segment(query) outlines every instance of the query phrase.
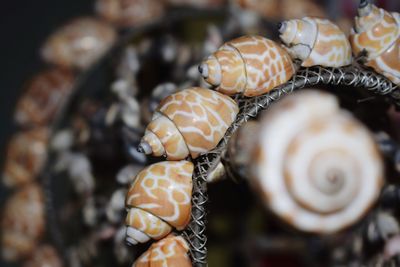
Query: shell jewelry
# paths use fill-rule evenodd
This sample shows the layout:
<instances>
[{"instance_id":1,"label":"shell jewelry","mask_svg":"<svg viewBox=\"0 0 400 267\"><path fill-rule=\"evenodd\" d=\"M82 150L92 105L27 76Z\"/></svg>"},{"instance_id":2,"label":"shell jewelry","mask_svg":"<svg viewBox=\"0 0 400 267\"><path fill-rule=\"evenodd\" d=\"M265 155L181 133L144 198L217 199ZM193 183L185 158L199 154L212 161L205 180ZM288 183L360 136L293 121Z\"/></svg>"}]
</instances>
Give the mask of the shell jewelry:
<instances>
[{"instance_id":1,"label":"shell jewelry","mask_svg":"<svg viewBox=\"0 0 400 267\"><path fill-rule=\"evenodd\" d=\"M216 87L216 90L228 95L233 95L237 93L242 93L246 96L254 96L261 95L268 92L275 87L288 81L293 75L295 71L292 61L288 53L278 44L268 39L258 36L244 36L225 43L222 47L210 56L199 66L199 70L206 82Z\"/></svg>"},{"instance_id":2,"label":"shell jewelry","mask_svg":"<svg viewBox=\"0 0 400 267\"><path fill-rule=\"evenodd\" d=\"M188 255L189 246L183 238L179 236L169 235L163 239L151 245L149 249L136 260L132 267L150 267L154 266L187 267L192 267L191 261Z\"/></svg>"},{"instance_id":3,"label":"shell jewelry","mask_svg":"<svg viewBox=\"0 0 400 267\"><path fill-rule=\"evenodd\" d=\"M190 155L195 158L215 147L222 138L228 128L234 120L238 112L238 106L231 98L214 91L197 87L193 87L176 93L169 96L162 101L156 111L149 125L147 126L145 134L139 146L139 150L147 154L152 154L156 156L166 155L168 160L177 160L184 159Z\"/></svg>"},{"instance_id":4,"label":"shell jewelry","mask_svg":"<svg viewBox=\"0 0 400 267\"><path fill-rule=\"evenodd\" d=\"M167 161L150 165L143 170L137 175L128 192L126 198L126 205L128 208L128 214L126 218L127 232L127 241L132 244L142 243L147 242L150 238L157 239L161 239L171 232L173 227L179 230L183 230L190 220L192 185L193 164L188 161Z\"/></svg>"},{"instance_id":5,"label":"shell jewelry","mask_svg":"<svg viewBox=\"0 0 400 267\"><path fill-rule=\"evenodd\" d=\"M256 149L254 163L252 169L253 182L257 188L261 188L263 198L270 209L282 219L302 231L321 233L332 233L343 229L359 221L378 198L383 182L383 163L374 141L368 130L348 113L339 109L338 102L333 95L316 91L305 91L286 97L271 108L262 119L260 129L259 149Z\"/></svg>"},{"instance_id":6,"label":"shell jewelry","mask_svg":"<svg viewBox=\"0 0 400 267\"><path fill-rule=\"evenodd\" d=\"M366 61L366 65L372 67L374 70L390 79L394 83L400 85L400 14L395 12L390 13L366 1L361 1L358 10L358 15L355 19L355 26L350 36L350 40L354 54L359 55L362 51L366 51L367 55Z\"/></svg>"},{"instance_id":7,"label":"shell jewelry","mask_svg":"<svg viewBox=\"0 0 400 267\"><path fill-rule=\"evenodd\" d=\"M301 19L288 20L278 24L281 39L287 47L287 50L294 59L299 59L302 61L301 66L308 67L318 65L328 67L339 67L351 64L352 59L351 54L351 46L345 34L337 26L327 19L322 19L307 17Z\"/></svg>"}]
</instances>

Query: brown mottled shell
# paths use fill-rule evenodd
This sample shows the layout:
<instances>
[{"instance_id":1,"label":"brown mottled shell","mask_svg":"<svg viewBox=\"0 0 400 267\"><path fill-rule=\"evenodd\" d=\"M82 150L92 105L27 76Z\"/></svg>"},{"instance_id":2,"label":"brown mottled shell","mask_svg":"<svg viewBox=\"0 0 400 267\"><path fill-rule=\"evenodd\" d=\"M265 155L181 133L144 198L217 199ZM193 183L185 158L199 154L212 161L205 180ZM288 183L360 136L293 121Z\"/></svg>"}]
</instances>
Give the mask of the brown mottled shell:
<instances>
[{"instance_id":1,"label":"brown mottled shell","mask_svg":"<svg viewBox=\"0 0 400 267\"><path fill-rule=\"evenodd\" d=\"M20 132L14 135L9 142L7 149L3 177L3 182L6 186L11 187L19 186L26 183L33 181L39 173L44 165L47 158L47 145L49 133L47 128L36 128L31 130Z\"/></svg>"},{"instance_id":2,"label":"brown mottled shell","mask_svg":"<svg viewBox=\"0 0 400 267\"><path fill-rule=\"evenodd\" d=\"M40 247L36 249L32 257L23 264L23 267L63 267L62 262L55 248L49 245L41 245Z\"/></svg>"},{"instance_id":3,"label":"brown mottled shell","mask_svg":"<svg viewBox=\"0 0 400 267\"><path fill-rule=\"evenodd\" d=\"M109 22L120 27L126 27L139 26L151 22L160 17L164 14L164 5L163 1L153 0L97 0L96 5L96 11Z\"/></svg>"},{"instance_id":4,"label":"brown mottled shell","mask_svg":"<svg viewBox=\"0 0 400 267\"><path fill-rule=\"evenodd\" d=\"M189 249L188 245L184 239L179 236L169 235L163 239L151 245L151 247L136 260L132 267L154 267L158 266L167 267L192 267L191 261L187 253Z\"/></svg>"},{"instance_id":5,"label":"brown mottled shell","mask_svg":"<svg viewBox=\"0 0 400 267\"><path fill-rule=\"evenodd\" d=\"M15 115L15 119L18 124L24 126L37 126L50 124L72 90L74 79L74 75L70 71L63 69L58 69L54 68L42 72L37 75L28 83L22 96L18 101Z\"/></svg>"},{"instance_id":6,"label":"brown mottled shell","mask_svg":"<svg viewBox=\"0 0 400 267\"><path fill-rule=\"evenodd\" d=\"M50 36L45 43L42 49L42 55L45 61L60 66L70 68L86 69L104 54L113 44L116 38L116 32L111 26L100 20L88 17L84 17L73 20L61 28Z\"/></svg>"},{"instance_id":7,"label":"brown mottled shell","mask_svg":"<svg viewBox=\"0 0 400 267\"><path fill-rule=\"evenodd\" d=\"M15 193L7 200L2 218L2 255L5 260L10 261L15 261L23 258L31 254L36 246L44 231L45 222L44 213L44 203L43 194L40 187L35 184L30 184L25 186Z\"/></svg>"}]
</instances>

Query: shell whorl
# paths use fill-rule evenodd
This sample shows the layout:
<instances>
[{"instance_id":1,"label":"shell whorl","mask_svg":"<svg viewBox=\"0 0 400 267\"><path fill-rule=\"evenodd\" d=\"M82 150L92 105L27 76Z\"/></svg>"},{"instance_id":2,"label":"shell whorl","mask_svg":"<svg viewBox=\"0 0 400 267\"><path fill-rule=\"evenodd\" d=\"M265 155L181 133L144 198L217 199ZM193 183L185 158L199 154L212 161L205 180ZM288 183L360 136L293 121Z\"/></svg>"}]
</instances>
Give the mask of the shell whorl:
<instances>
[{"instance_id":1,"label":"shell whorl","mask_svg":"<svg viewBox=\"0 0 400 267\"><path fill-rule=\"evenodd\" d=\"M252 182L261 190L261 194L269 208L279 217L298 229L306 232L329 233L339 231L355 223L368 211L379 195L383 182L383 167L382 160L375 144L368 130L348 113L339 109L336 98L325 93L314 91L305 91L285 98L270 109L266 114L261 123L259 136L260 148L254 153L255 159L252 168Z\"/></svg>"},{"instance_id":2,"label":"shell whorl","mask_svg":"<svg viewBox=\"0 0 400 267\"><path fill-rule=\"evenodd\" d=\"M153 164L147 167L138 173L129 190L126 197L126 205L128 208L128 214L126 219L128 243L147 242L150 238L159 239L167 235L174 228L181 230L186 226L190 219L192 186L192 175L194 167L192 163L188 161L167 161Z\"/></svg>"},{"instance_id":3,"label":"shell whorl","mask_svg":"<svg viewBox=\"0 0 400 267\"><path fill-rule=\"evenodd\" d=\"M279 25L280 38L285 44L290 55L294 58L302 60L302 66L307 67L318 65L332 67L339 67L351 64L351 46L345 34L335 24L328 20L308 17L305 18L286 21Z\"/></svg>"},{"instance_id":4,"label":"shell whorl","mask_svg":"<svg viewBox=\"0 0 400 267\"><path fill-rule=\"evenodd\" d=\"M254 96L266 93L275 87L288 81L294 75L294 67L290 57L284 49L274 42L260 36L245 36L229 41L222 46L205 61L199 66L199 70L205 80L210 84L216 87L216 90L228 95L232 95L238 93L242 93L246 96Z\"/></svg>"}]
</instances>

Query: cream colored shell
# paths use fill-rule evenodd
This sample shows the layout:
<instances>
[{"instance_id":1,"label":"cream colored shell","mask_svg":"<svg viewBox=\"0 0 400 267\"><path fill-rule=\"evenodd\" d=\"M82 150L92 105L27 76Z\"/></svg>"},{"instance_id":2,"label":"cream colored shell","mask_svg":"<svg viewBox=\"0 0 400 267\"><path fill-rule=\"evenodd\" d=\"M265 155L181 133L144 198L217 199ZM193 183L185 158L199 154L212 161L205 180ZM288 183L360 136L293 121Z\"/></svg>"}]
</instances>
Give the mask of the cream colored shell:
<instances>
[{"instance_id":1,"label":"cream colored shell","mask_svg":"<svg viewBox=\"0 0 400 267\"><path fill-rule=\"evenodd\" d=\"M260 191L265 203L276 215L296 228L303 231L319 233L332 233L343 229L359 221L377 199L383 184L383 166L382 159L372 137L367 129L347 112L340 110L336 98L332 95L316 91L305 91L300 93L286 97L271 107L262 119L259 136L259 147L254 153L254 158L252 168L252 181L256 189Z\"/></svg>"},{"instance_id":2,"label":"cream colored shell","mask_svg":"<svg viewBox=\"0 0 400 267\"><path fill-rule=\"evenodd\" d=\"M368 4L359 8L358 15L355 19L355 26L350 36L350 41L353 49L353 53L357 55L364 50L367 52L367 60L366 65L372 67L374 70L390 79L393 83L400 84L400 14L395 12L391 13L379 8L372 4Z\"/></svg>"},{"instance_id":3,"label":"cream colored shell","mask_svg":"<svg viewBox=\"0 0 400 267\"><path fill-rule=\"evenodd\" d=\"M284 83L290 79L293 75L295 70L289 55L281 46L270 40L259 36L244 36L225 43L221 48L211 55L199 66L199 70L206 82L216 87L216 90L228 95L232 95L238 93L242 93L246 96L254 96L261 95L268 92L275 87Z\"/></svg>"},{"instance_id":4,"label":"cream colored shell","mask_svg":"<svg viewBox=\"0 0 400 267\"><path fill-rule=\"evenodd\" d=\"M346 36L335 24L328 20L308 17L286 21L282 23L279 29L281 39L287 47L288 51L293 58L302 60L302 66L307 67L318 65L329 67L339 67L351 64L352 59L351 54L351 47Z\"/></svg>"},{"instance_id":5,"label":"cream colored shell","mask_svg":"<svg viewBox=\"0 0 400 267\"><path fill-rule=\"evenodd\" d=\"M235 119L238 112L238 105L230 98L217 92L203 88L193 87L176 93L169 96L162 101L156 111L150 124L148 125L144 136L139 147L144 153L156 156L166 155L168 160L177 160L184 159L190 155L193 159L202 154L207 152L215 147L223 137L226 131Z\"/></svg>"},{"instance_id":6,"label":"cream colored shell","mask_svg":"<svg viewBox=\"0 0 400 267\"><path fill-rule=\"evenodd\" d=\"M136 177L127 194L126 201L126 205L128 208L128 214L126 220L127 228L127 241L133 244L147 242L150 238L159 239L167 235L174 228L181 230L186 226L190 219L192 188L192 176L194 165L188 161L167 161L153 164L142 170Z\"/></svg>"}]
</instances>

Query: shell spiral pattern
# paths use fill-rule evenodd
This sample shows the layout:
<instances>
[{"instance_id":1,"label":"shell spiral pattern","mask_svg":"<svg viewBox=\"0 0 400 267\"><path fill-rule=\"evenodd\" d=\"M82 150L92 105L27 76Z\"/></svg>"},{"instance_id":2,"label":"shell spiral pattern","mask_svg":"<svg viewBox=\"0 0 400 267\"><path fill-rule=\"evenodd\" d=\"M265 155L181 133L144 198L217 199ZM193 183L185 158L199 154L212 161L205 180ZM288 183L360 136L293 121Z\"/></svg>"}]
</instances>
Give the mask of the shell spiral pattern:
<instances>
[{"instance_id":1,"label":"shell spiral pattern","mask_svg":"<svg viewBox=\"0 0 400 267\"><path fill-rule=\"evenodd\" d=\"M199 70L206 82L216 87L216 90L228 95L232 95L238 93L242 93L246 96L254 96L261 95L268 92L275 87L288 81L293 75L295 71L293 64L289 55L281 46L270 40L259 36L244 36L225 43L222 47L210 56L199 66Z\"/></svg>"},{"instance_id":2,"label":"shell spiral pattern","mask_svg":"<svg viewBox=\"0 0 400 267\"><path fill-rule=\"evenodd\" d=\"M336 98L329 94L316 91L305 91L287 97L274 105L262 120L260 128L260 146L255 153L255 158L252 170L252 182L256 185L269 208L282 219L301 231L320 233L332 233L343 229L359 221L377 199L383 184L383 163L374 140L367 129L347 112L339 109Z\"/></svg>"},{"instance_id":3,"label":"shell spiral pattern","mask_svg":"<svg viewBox=\"0 0 400 267\"><path fill-rule=\"evenodd\" d=\"M135 244L138 242L147 242L150 238L159 239L171 232L172 227L181 230L187 225L190 219L192 186L192 175L194 167L192 163L188 161L167 161L150 165L140 172L136 177L127 194L126 201L126 205L129 209L126 223L128 226L127 232L128 238L128 242Z\"/></svg>"},{"instance_id":4,"label":"shell spiral pattern","mask_svg":"<svg viewBox=\"0 0 400 267\"><path fill-rule=\"evenodd\" d=\"M355 26L351 33L350 40L354 54L357 55L363 50L367 52L367 60L366 65L372 67L374 70L390 79L390 80L396 84L400 84L400 14L395 12L390 13L371 4L367 1L361 3L358 10L358 15L355 19Z\"/></svg>"},{"instance_id":5,"label":"shell spiral pattern","mask_svg":"<svg viewBox=\"0 0 400 267\"><path fill-rule=\"evenodd\" d=\"M214 91L202 88L194 87L179 92L171 95L166 98L161 102L148 126L138 149L147 154L152 154L156 156L166 155L168 160L179 160L184 159L190 155L193 158L197 158L200 154L205 153L214 148L222 138L228 128L235 119L238 112L238 106L231 98Z\"/></svg>"},{"instance_id":6,"label":"shell spiral pattern","mask_svg":"<svg viewBox=\"0 0 400 267\"><path fill-rule=\"evenodd\" d=\"M340 28L328 20L308 17L305 18L286 21L279 24L280 37L286 46L291 56L302 61L302 66L307 67L318 65L328 67L339 67L351 64L351 46L345 34L339 29Z\"/></svg>"}]
</instances>

